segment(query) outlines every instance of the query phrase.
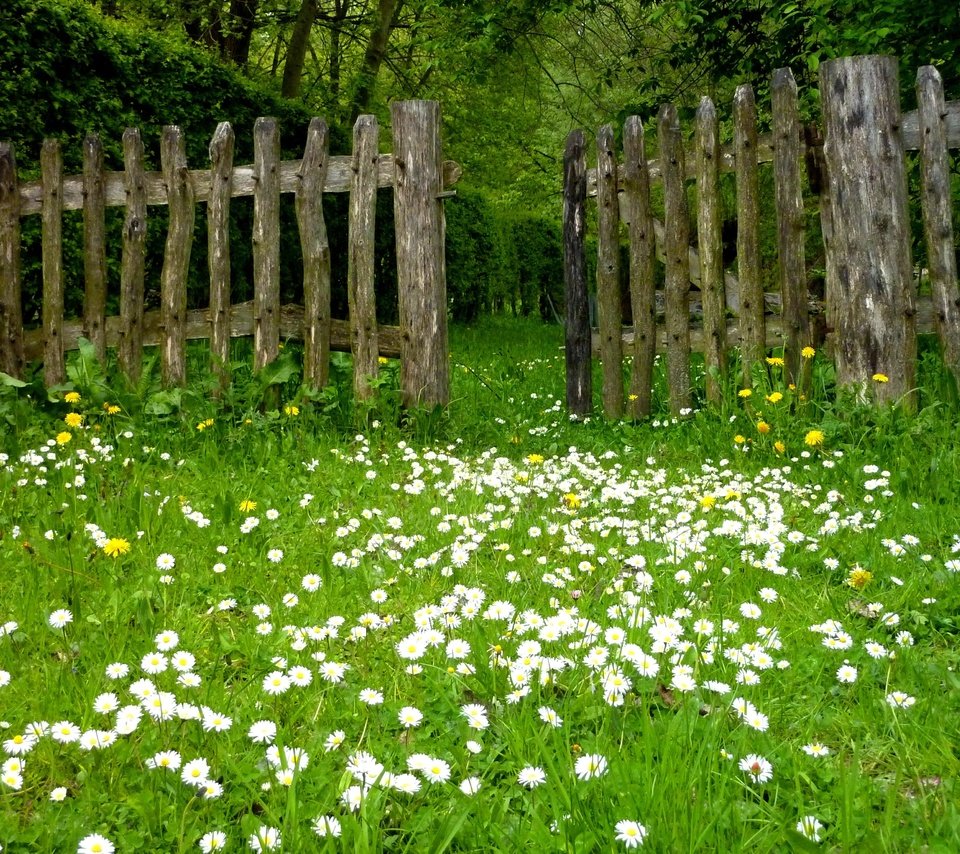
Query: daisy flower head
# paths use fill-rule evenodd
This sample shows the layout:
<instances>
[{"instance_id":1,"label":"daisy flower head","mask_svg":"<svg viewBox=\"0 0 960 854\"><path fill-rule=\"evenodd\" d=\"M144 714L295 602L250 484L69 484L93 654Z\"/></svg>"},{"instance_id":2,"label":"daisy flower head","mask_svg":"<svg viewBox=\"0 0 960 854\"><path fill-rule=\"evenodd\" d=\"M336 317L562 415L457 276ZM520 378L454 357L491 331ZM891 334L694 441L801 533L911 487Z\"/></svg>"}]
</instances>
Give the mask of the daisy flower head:
<instances>
[{"instance_id":1,"label":"daisy flower head","mask_svg":"<svg viewBox=\"0 0 960 854\"><path fill-rule=\"evenodd\" d=\"M48 623L51 628L59 630L64 628L73 621L73 617L72 612L67 609L56 609L48 616Z\"/></svg>"},{"instance_id":2,"label":"daisy flower head","mask_svg":"<svg viewBox=\"0 0 960 854\"><path fill-rule=\"evenodd\" d=\"M597 754L583 754L576 759L574 770L576 775L579 780L584 781L602 776L606 773L608 765L607 760L603 755Z\"/></svg>"},{"instance_id":3,"label":"daisy flower head","mask_svg":"<svg viewBox=\"0 0 960 854\"><path fill-rule=\"evenodd\" d=\"M739 768L747 774L753 783L763 783L769 781L773 776L773 768L770 762L763 757L755 754L749 754L740 760L739 764Z\"/></svg>"},{"instance_id":4,"label":"daisy flower head","mask_svg":"<svg viewBox=\"0 0 960 854\"><path fill-rule=\"evenodd\" d=\"M63 786L54 788L50 793L49 800L52 802L63 802L68 797L68 789Z\"/></svg>"},{"instance_id":5,"label":"daisy flower head","mask_svg":"<svg viewBox=\"0 0 960 854\"><path fill-rule=\"evenodd\" d=\"M99 834L96 833L85 836L78 845L77 854L112 854L115 850L115 845L107 838Z\"/></svg>"},{"instance_id":6,"label":"daisy flower head","mask_svg":"<svg viewBox=\"0 0 960 854\"><path fill-rule=\"evenodd\" d=\"M324 815L318 817L314 822L312 827L317 836L324 838L328 837L339 838L342 833L342 829L340 821L335 817L331 815Z\"/></svg>"},{"instance_id":7,"label":"daisy flower head","mask_svg":"<svg viewBox=\"0 0 960 854\"><path fill-rule=\"evenodd\" d=\"M800 819L796 826L797 832L813 842L821 842L820 832L824 826L815 816L809 815Z\"/></svg>"},{"instance_id":8,"label":"daisy flower head","mask_svg":"<svg viewBox=\"0 0 960 854\"><path fill-rule=\"evenodd\" d=\"M225 849L227 845L227 837L225 832L218 830L206 832L198 842L202 854L211 854L211 852L220 851Z\"/></svg>"},{"instance_id":9,"label":"daisy flower head","mask_svg":"<svg viewBox=\"0 0 960 854\"><path fill-rule=\"evenodd\" d=\"M616 840L623 843L628 848L635 848L642 845L647 835L647 830L644 825L632 820L621 820L615 825L616 835Z\"/></svg>"},{"instance_id":10,"label":"daisy flower head","mask_svg":"<svg viewBox=\"0 0 960 854\"><path fill-rule=\"evenodd\" d=\"M546 781L546 774L542 768L534 766L526 766L519 771L517 778L518 783L526 788L531 789L538 787Z\"/></svg>"},{"instance_id":11,"label":"daisy flower head","mask_svg":"<svg viewBox=\"0 0 960 854\"><path fill-rule=\"evenodd\" d=\"M819 742L813 742L803 746L802 749L808 756L815 757L822 757L830 754L830 749L825 745Z\"/></svg>"},{"instance_id":12,"label":"daisy flower head","mask_svg":"<svg viewBox=\"0 0 960 854\"><path fill-rule=\"evenodd\" d=\"M916 703L916 699L902 691L895 691L886 695L886 702L893 708L900 708L904 709L909 708Z\"/></svg>"},{"instance_id":13,"label":"daisy flower head","mask_svg":"<svg viewBox=\"0 0 960 854\"><path fill-rule=\"evenodd\" d=\"M256 852L275 850L279 850L282 842L280 831L276 828L264 825L261 825L257 832L251 835L248 840L249 847Z\"/></svg>"}]
</instances>

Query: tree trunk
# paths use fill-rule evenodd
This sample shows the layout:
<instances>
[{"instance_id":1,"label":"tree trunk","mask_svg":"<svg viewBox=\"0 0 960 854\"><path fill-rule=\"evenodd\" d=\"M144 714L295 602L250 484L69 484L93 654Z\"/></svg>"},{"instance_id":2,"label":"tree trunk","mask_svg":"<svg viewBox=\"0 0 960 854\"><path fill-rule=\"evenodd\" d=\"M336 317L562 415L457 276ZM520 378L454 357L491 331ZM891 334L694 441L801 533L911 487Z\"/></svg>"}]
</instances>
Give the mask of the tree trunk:
<instances>
[{"instance_id":1,"label":"tree trunk","mask_svg":"<svg viewBox=\"0 0 960 854\"><path fill-rule=\"evenodd\" d=\"M376 18L368 41L351 106L351 121L362 113L368 112L372 99L377 77L385 55L390 36L396 23L397 17L403 5L403 0L379 0Z\"/></svg>"},{"instance_id":2,"label":"tree trunk","mask_svg":"<svg viewBox=\"0 0 960 854\"><path fill-rule=\"evenodd\" d=\"M306 55L309 44L311 30L318 11L318 0L303 0L293 28L285 62L281 91L282 98L296 98L299 93Z\"/></svg>"},{"instance_id":3,"label":"tree trunk","mask_svg":"<svg viewBox=\"0 0 960 854\"><path fill-rule=\"evenodd\" d=\"M247 65L253 32L256 26L256 16L259 0L231 0L229 25L222 46L222 56L240 67Z\"/></svg>"}]
</instances>

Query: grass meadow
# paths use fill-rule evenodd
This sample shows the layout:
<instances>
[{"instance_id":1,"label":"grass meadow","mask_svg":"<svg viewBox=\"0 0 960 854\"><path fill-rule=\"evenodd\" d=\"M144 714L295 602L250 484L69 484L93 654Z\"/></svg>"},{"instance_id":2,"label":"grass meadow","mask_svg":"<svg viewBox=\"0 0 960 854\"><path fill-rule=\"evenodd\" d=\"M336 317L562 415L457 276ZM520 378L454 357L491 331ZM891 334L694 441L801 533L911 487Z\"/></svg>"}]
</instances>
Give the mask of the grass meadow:
<instances>
[{"instance_id":1,"label":"grass meadow","mask_svg":"<svg viewBox=\"0 0 960 854\"><path fill-rule=\"evenodd\" d=\"M131 389L84 353L71 356L69 385L46 392L38 381L0 386L0 564L4 576L0 607L0 845L8 852L369 851L955 851L959 849L960 467L956 395L933 354L922 357L918 414L864 406L835 393L830 364L818 353L806 358L807 394L785 388L777 359L757 370L747 395L732 382L722 409L669 418L660 377L657 416L645 423L571 422L563 403L564 369L559 329L521 322L490 321L452 334L452 403L446 412L399 413L395 363L384 364L376 403L353 405L348 358L335 356L331 388L313 396L300 391L293 348L264 376L252 377L239 349L234 388L217 404L201 380L182 391L159 391L155 366Z\"/></svg>"}]
</instances>

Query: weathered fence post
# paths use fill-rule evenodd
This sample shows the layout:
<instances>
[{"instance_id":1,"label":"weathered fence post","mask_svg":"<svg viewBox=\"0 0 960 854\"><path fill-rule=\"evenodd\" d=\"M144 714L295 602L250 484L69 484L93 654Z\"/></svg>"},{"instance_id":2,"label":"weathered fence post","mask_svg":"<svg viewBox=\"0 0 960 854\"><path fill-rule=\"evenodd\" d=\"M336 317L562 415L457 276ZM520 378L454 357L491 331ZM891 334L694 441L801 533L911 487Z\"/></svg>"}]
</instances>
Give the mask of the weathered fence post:
<instances>
[{"instance_id":1,"label":"weathered fence post","mask_svg":"<svg viewBox=\"0 0 960 854\"><path fill-rule=\"evenodd\" d=\"M932 66L924 66L918 71L916 84L919 116L923 220L927 247L928 265L933 297L935 321L945 362L960 386L960 295L958 291L957 266L951 205L951 180L944 117L946 112L942 82L939 72Z\"/></svg>"},{"instance_id":2,"label":"weathered fence post","mask_svg":"<svg viewBox=\"0 0 960 854\"><path fill-rule=\"evenodd\" d=\"M735 156L737 211L737 265L740 288L740 305L739 324L743 388L751 385L752 364L763 361L766 345L764 293L760 273L759 238L759 184L757 150L758 143L756 106L752 87L747 84L738 87L734 98Z\"/></svg>"},{"instance_id":3,"label":"weathered fence post","mask_svg":"<svg viewBox=\"0 0 960 854\"><path fill-rule=\"evenodd\" d=\"M774 172L778 233L778 252L785 364L788 383L797 384L800 379L801 349L809 343L809 332L804 245L804 216L800 170L801 154L801 132L796 81L789 67L774 71L771 84L774 145Z\"/></svg>"},{"instance_id":4,"label":"weathered fence post","mask_svg":"<svg viewBox=\"0 0 960 854\"><path fill-rule=\"evenodd\" d=\"M355 396L359 399L369 398L373 391L370 380L378 375L378 340L374 283L375 261L375 222L378 175L379 143L379 129L375 116L363 115L357 118L354 128L352 173L349 206L348 235L348 300L354 368L353 384Z\"/></svg>"},{"instance_id":5,"label":"weathered fence post","mask_svg":"<svg viewBox=\"0 0 960 854\"><path fill-rule=\"evenodd\" d=\"M328 381L331 328L331 266L330 251L322 205L322 196L329 163L328 126L322 119L315 117L310 123L295 195L295 207L300 237L304 276L304 383L308 388L319 389L325 387Z\"/></svg>"},{"instance_id":6,"label":"weathered fence post","mask_svg":"<svg viewBox=\"0 0 960 854\"><path fill-rule=\"evenodd\" d=\"M139 378L142 367L145 261L145 251L147 231L147 211L143 146L139 130L130 127L123 133L125 202L126 208L122 244L120 312L121 321L118 355L120 367L129 380L134 382Z\"/></svg>"},{"instance_id":7,"label":"weathered fence post","mask_svg":"<svg viewBox=\"0 0 960 854\"><path fill-rule=\"evenodd\" d=\"M650 177L646 158L643 125L638 116L631 116L625 121L623 143L624 157L623 190L627 214L630 252L630 285L634 340L630 387L630 415L635 419L650 416L651 408L653 368L656 354L655 297L655 240L650 198Z\"/></svg>"},{"instance_id":8,"label":"weathered fence post","mask_svg":"<svg viewBox=\"0 0 960 854\"><path fill-rule=\"evenodd\" d=\"M85 291L84 304L84 334L93 346L97 358L103 363L106 358L106 331L105 327L107 284L105 216L105 195L103 161L104 157L102 144L97 133L86 134L83 143L83 214Z\"/></svg>"},{"instance_id":9,"label":"weathered fence post","mask_svg":"<svg viewBox=\"0 0 960 854\"><path fill-rule=\"evenodd\" d=\"M696 114L696 159L698 198L698 241L700 268L700 284L703 312L703 344L706 373L706 397L711 404L718 404L722 401L724 383L727 373L726 306L722 259L722 245L719 188L719 163L720 153L718 121L715 107L711 99L703 97Z\"/></svg>"},{"instance_id":10,"label":"weathered fence post","mask_svg":"<svg viewBox=\"0 0 960 854\"><path fill-rule=\"evenodd\" d=\"M208 224L208 265L210 280L209 301L211 368L219 380L214 392L217 397L228 386L230 379L231 297L230 213L235 135L229 122L220 122L208 148L211 165L211 193L207 208Z\"/></svg>"},{"instance_id":11,"label":"weathered fence post","mask_svg":"<svg viewBox=\"0 0 960 854\"><path fill-rule=\"evenodd\" d=\"M279 266L280 258L280 147L279 128L275 118L261 117L256 120L254 128L254 207L252 232L254 287L254 370L259 371L276 359L279 352L280 300Z\"/></svg>"},{"instance_id":12,"label":"weathered fence post","mask_svg":"<svg viewBox=\"0 0 960 854\"><path fill-rule=\"evenodd\" d=\"M565 341L566 393L567 408L571 414L580 417L590 414L592 406L591 333L590 328L585 253L585 215L586 183L585 137L582 130L574 130L567 137L564 158L563 235L566 317Z\"/></svg>"},{"instance_id":13,"label":"weathered fence post","mask_svg":"<svg viewBox=\"0 0 960 854\"><path fill-rule=\"evenodd\" d=\"M446 405L449 401L449 370L444 242L445 224L442 197L443 191L439 104L434 101L396 101L390 106L394 141L395 192L394 197L401 352L401 396L404 407Z\"/></svg>"},{"instance_id":14,"label":"weathered fence post","mask_svg":"<svg viewBox=\"0 0 960 854\"><path fill-rule=\"evenodd\" d=\"M59 141L54 139L44 139L41 151L41 179L42 187L41 228L43 297L42 308L44 383L48 388L63 383L66 377L63 348L64 298L62 220L63 171L61 147Z\"/></svg>"},{"instance_id":15,"label":"weathered fence post","mask_svg":"<svg viewBox=\"0 0 960 854\"><path fill-rule=\"evenodd\" d=\"M896 61L893 57L873 56L832 60L820 65L820 84L825 126L824 152L828 173L832 215L837 226L828 251L832 253L838 293L827 296L836 308L835 352L838 384L858 387L862 394L873 375L884 374L889 381L876 384L876 400L883 402L902 401L908 408L913 405L916 347L914 291L907 200L905 160L900 130L901 119Z\"/></svg>"},{"instance_id":16,"label":"weathered fence post","mask_svg":"<svg viewBox=\"0 0 960 854\"><path fill-rule=\"evenodd\" d=\"M11 143L0 142L0 370L17 378L21 377L24 364L24 350L21 299L20 235L20 200L14 152Z\"/></svg>"},{"instance_id":17,"label":"weathered fence post","mask_svg":"<svg viewBox=\"0 0 960 854\"><path fill-rule=\"evenodd\" d=\"M195 193L187 165L185 143L181 129L176 126L165 126L161 137L161 166L168 199L169 222L161 278L161 370L164 386L184 385L186 381L185 342L185 329L187 298L186 290L195 214Z\"/></svg>"},{"instance_id":18,"label":"weathered fence post","mask_svg":"<svg viewBox=\"0 0 960 854\"><path fill-rule=\"evenodd\" d=\"M602 394L604 411L607 418L620 419L624 409L622 329L620 290L620 261L618 181L618 167L612 125L602 126L597 135L597 190L598 244L597 285L598 318L603 384Z\"/></svg>"},{"instance_id":19,"label":"weathered fence post","mask_svg":"<svg viewBox=\"0 0 960 854\"><path fill-rule=\"evenodd\" d=\"M661 106L658 116L658 132L662 177L664 189L666 278L665 283L665 324L667 336L667 369L670 409L676 415L692 406L692 392L690 370L689 290L690 284L688 209L684 184L684 155L677 110L672 104Z\"/></svg>"}]
</instances>

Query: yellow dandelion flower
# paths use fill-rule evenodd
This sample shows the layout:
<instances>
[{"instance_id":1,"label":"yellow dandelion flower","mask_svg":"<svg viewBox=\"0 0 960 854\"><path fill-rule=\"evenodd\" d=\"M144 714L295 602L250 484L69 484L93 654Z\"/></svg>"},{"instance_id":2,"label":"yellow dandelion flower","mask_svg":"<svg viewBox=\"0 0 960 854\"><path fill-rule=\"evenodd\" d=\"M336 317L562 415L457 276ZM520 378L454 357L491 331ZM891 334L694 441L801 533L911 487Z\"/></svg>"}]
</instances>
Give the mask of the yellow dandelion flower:
<instances>
[{"instance_id":1,"label":"yellow dandelion flower","mask_svg":"<svg viewBox=\"0 0 960 854\"><path fill-rule=\"evenodd\" d=\"M774 450L779 454L783 454L785 451L785 444L779 440L774 443Z\"/></svg>"},{"instance_id":2,"label":"yellow dandelion flower","mask_svg":"<svg viewBox=\"0 0 960 854\"><path fill-rule=\"evenodd\" d=\"M389 364L389 359L385 357L381 356L379 357L378 358L378 364L382 365L386 365Z\"/></svg>"},{"instance_id":3,"label":"yellow dandelion flower","mask_svg":"<svg viewBox=\"0 0 960 854\"><path fill-rule=\"evenodd\" d=\"M113 404L104 404L104 408L107 415L115 415L121 413L121 407L117 405Z\"/></svg>"},{"instance_id":4,"label":"yellow dandelion flower","mask_svg":"<svg viewBox=\"0 0 960 854\"><path fill-rule=\"evenodd\" d=\"M744 399L749 398L752 394L752 390L748 388L744 388L739 391L738 394L739 397Z\"/></svg>"},{"instance_id":5,"label":"yellow dandelion flower","mask_svg":"<svg viewBox=\"0 0 960 854\"><path fill-rule=\"evenodd\" d=\"M775 391L766 396L767 403L775 404L779 402L783 399L783 395L780 391Z\"/></svg>"},{"instance_id":6,"label":"yellow dandelion flower","mask_svg":"<svg viewBox=\"0 0 960 854\"><path fill-rule=\"evenodd\" d=\"M769 433L771 429L770 425L766 422L761 420L757 424L757 431L761 434L765 435Z\"/></svg>"},{"instance_id":7,"label":"yellow dandelion flower","mask_svg":"<svg viewBox=\"0 0 960 854\"><path fill-rule=\"evenodd\" d=\"M743 444L746 442L746 438L742 435L738 434L734 436L733 441L737 444Z\"/></svg>"},{"instance_id":8,"label":"yellow dandelion flower","mask_svg":"<svg viewBox=\"0 0 960 854\"><path fill-rule=\"evenodd\" d=\"M131 547L130 543L126 539L120 538L110 538L103 547L103 551L109 556L115 558L120 556L129 552Z\"/></svg>"},{"instance_id":9,"label":"yellow dandelion flower","mask_svg":"<svg viewBox=\"0 0 960 854\"><path fill-rule=\"evenodd\" d=\"M766 361L768 365L776 367L784 367L784 359L781 357L767 357Z\"/></svg>"},{"instance_id":10,"label":"yellow dandelion flower","mask_svg":"<svg viewBox=\"0 0 960 854\"><path fill-rule=\"evenodd\" d=\"M58 433L55 438L56 443L60 445L64 445L68 443L72 440L72 434L66 431Z\"/></svg>"},{"instance_id":11,"label":"yellow dandelion flower","mask_svg":"<svg viewBox=\"0 0 960 854\"><path fill-rule=\"evenodd\" d=\"M628 395L628 399L631 403L639 399L639 395L635 394L632 393Z\"/></svg>"},{"instance_id":12,"label":"yellow dandelion flower","mask_svg":"<svg viewBox=\"0 0 960 854\"><path fill-rule=\"evenodd\" d=\"M801 351L801 356L805 359L810 359L814 357L816 352L814 348L809 346L805 346Z\"/></svg>"},{"instance_id":13,"label":"yellow dandelion flower","mask_svg":"<svg viewBox=\"0 0 960 854\"><path fill-rule=\"evenodd\" d=\"M532 465L536 465L540 464L544 462L544 458L542 455L535 453L530 453L526 458L527 462Z\"/></svg>"},{"instance_id":14,"label":"yellow dandelion flower","mask_svg":"<svg viewBox=\"0 0 960 854\"><path fill-rule=\"evenodd\" d=\"M889 378L887 375L880 373L875 373L872 377L872 381L879 383L885 383L889 382Z\"/></svg>"},{"instance_id":15,"label":"yellow dandelion flower","mask_svg":"<svg viewBox=\"0 0 960 854\"><path fill-rule=\"evenodd\" d=\"M715 496L711 495L704 495L700 500L700 504L703 509L710 509L715 505L717 500Z\"/></svg>"},{"instance_id":16,"label":"yellow dandelion flower","mask_svg":"<svg viewBox=\"0 0 960 854\"><path fill-rule=\"evenodd\" d=\"M520 472L515 475L515 481L520 484L527 483L530 478L529 474L526 472Z\"/></svg>"},{"instance_id":17,"label":"yellow dandelion flower","mask_svg":"<svg viewBox=\"0 0 960 854\"><path fill-rule=\"evenodd\" d=\"M201 432L205 430L208 426L205 421L200 421L196 426L196 430Z\"/></svg>"},{"instance_id":18,"label":"yellow dandelion flower","mask_svg":"<svg viewBox=\"0 0 960 854\"><path fill-rule=\"evenodd\" d=\"M873 576L872 572L862 568L857 564L849 573L845 583L849 586L857 590L862 590L869 582Z\"/></svg>"},{"instance_id":19,"label":"yellow dandelion flower","mask_svg":"<svg viewBox=\"0 0 960 854\"><path fill-rule=\"evenodd\" d=\"M257 502L247 499L240 502L239 507L240 512L251 512L255 510L257 506Z\"/></svg>"},{"instance_id":20,"label":"yellow dandelion flower","mask_svg":"<svg viewBox=\"0 0 960 854\"><path fill-rule=\"evenodd\" d=\"M64 398L65 402L72 404L75 404L81 402L81 396L79 392L73 391L65 393Z\"/></svg>"},{"instance_id":21,"label":"yellow dandelion flower","mask_svg":"<svg viewBox=\"0 0 960 854\"><path fill-rule=\"evenodd\" d=\"M821 447L825 440L825 434L819 430L811 430L804 436L804 442L807 446L817 448Z\"/></svg>"},{"instance_id":22,"label":"yellow dandelion flower","mask_svg":"<svg viewBox=\"0 0 960 854\"><path fill-rule=\"evenodd\" d=\"M284 406L284 414L291 417L295 417L299 415L300 411L298 406L292 404Z\"/></svg>"},{"instance_id":23,"label":"yellow dandelion flower","mask_svg":"<svg viewBox=\"0 0 960 854\"><path fill-rule=\"evenodd\" d=\"M83 415L75 412L70 412L64 417L64 421L70 428L79 428L83 422Z\"/></svg>"},{"instance_id":24,"label":"yellow dandelion flower","mask_svg":"<svg viewBox=\"0 0 960 854\"><path fill-rule=\"evenodd\" d=\"M563 496L563 502L568 509L576 509L580 507L583 501L573 492L567 493Z\"/></svg>"}]
</instances>

